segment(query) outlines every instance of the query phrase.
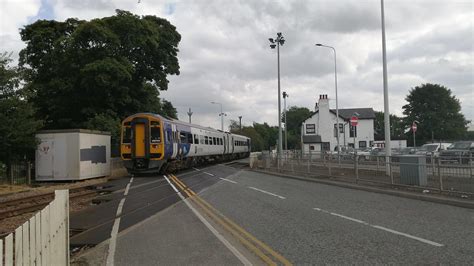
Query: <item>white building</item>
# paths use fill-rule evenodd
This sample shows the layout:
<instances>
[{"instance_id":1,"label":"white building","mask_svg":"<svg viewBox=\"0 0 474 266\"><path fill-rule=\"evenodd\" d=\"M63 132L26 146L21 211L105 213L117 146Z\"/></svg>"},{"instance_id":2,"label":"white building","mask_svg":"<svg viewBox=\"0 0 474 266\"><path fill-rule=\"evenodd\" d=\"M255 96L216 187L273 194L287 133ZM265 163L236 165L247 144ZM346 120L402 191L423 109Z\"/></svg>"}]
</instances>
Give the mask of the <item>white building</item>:
<instances>
[{"instance_id":1,"label":"white building","mask_svg":"<svg viewBox=\"0 0 474 266\"><path fill-rule=\"evenodd\" d=\"M337 143L336 120L336 109L329 109L329 101L327 95L320 95L319 101L316 106L314 113L302 123L301 133L302 149L305 154L311 151L323 151L336 150ZM351 109L339 109L339 140L340 146L353 147L360 149L372 146L374 141L374 126L375 114L373 108L353 108ZM354 115L359 117L358 124L355 128L350 125L350 118Z\"/></svg>"}]
</instances>

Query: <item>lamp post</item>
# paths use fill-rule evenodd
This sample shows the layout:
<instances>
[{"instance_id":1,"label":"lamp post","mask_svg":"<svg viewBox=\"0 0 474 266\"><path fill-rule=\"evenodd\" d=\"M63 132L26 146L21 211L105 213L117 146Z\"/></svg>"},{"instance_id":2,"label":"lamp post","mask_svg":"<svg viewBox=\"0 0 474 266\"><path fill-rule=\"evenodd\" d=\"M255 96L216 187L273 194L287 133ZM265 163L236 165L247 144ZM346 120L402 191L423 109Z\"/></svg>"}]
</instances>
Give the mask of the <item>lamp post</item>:
<instances>
[{"instance_id":1,"label":"lamp post","mask_svg":"<svg viewBox=\"0 0 474 266\"><path fill-rule=\"evenodd\" d=\"M384 119L385 141L385 145L386 165L389 165L390 161L391 151L391 146L390 125L388 91L387 71L386 52L385 24L384 13L384 2L385 1L381 0L381 16L382 38L382 47L383 69L383 76L384 98ZM386 166L386 175L390 175L391 170Z\"/></svg>"},{"instance_id":2,"label":"lamp post","mask_svg":"<svg viewBox=\"0 0 474 266\"><path fill-rule=\"evenodd\" d=\"M242 116L237 117L239 118L239 123L240 133L242 133L242 125L241 120L242 122Z\"/></svg>"},{"instance_id":3,"label":"lamp post","mask_svg":"<svg viewBox=\"0 0 474 266\"><path fill-rule=\"evenodd\" d=\"M214 102L211 102L211 104L216 104L220 105L220 111L219 115L221 118L221 130L224 131L224 116L227 116L227 114L223 113L222 107L222 103L216 102L212 101Z\"/></svg>"},{"instance_id":4,"label":"lamp post","mask_svg":"<svg viewBox=\"0 0 474 266\"><path fill-rule=\"evenodd\" d=\"M339 121L338 102L338 98L337 79L337 62L336 51L334 47L318 43L316 46L329 48L333 50L334 54L334 63L335 83L336 103L336 121L337 127L336 125L337 131L336 129L337 135L336 133L337 145L338 156L339 158L341 148L340 147L339 137L340 133Z\"/></svg>"},{"instance_id":5,"label":"lamp post","mask_svg":"<svg viewBox=\"0 0 474 266\"><path fill-rule=\"evenodd\" d=\"M284 125L285 123L285 151L289 150L288 149L287 136L287 113L286 102L286 98L290 97L289 96L286 92L283 92L284 106L284 115L285 120Z\"/></svg>"},{"instance_id":6,"label":"lamp post","mask_svg":"<svg viewBox=\"0 0 474 266\"><path fill-rule=\"evenodd\" d=\"M277 32L277 36L275 39L271 38L269 38L270 43L270 48L273 49L277 48L277 54L278 76L278 114L279 132L278 137L277 154L278 158L280 158L282 149L282 143L281 112L280 83L280 57L279 48L284 44L285 40L281 32Z\"/></svg>"}]
</instances>

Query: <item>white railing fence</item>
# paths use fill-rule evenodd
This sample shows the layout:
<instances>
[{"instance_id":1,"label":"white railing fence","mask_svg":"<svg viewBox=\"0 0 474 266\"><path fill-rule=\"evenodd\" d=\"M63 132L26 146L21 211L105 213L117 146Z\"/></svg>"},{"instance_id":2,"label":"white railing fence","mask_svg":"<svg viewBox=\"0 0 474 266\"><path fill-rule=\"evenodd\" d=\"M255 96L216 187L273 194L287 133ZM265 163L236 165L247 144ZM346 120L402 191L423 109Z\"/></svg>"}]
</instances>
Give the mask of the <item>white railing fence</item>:
<instances>
[{"instance_id":1,"label":"white railing fence","mask_svg":"<svg viewBox=\"0 0 474 266\"><path fill-rule=\"evenodd\" d=\"M68 190L56 190L54 200L42 210L36 214L4 239L0 239L0 266L21 265L69 265L69 194Z\"/></svg>"}]
</instances>

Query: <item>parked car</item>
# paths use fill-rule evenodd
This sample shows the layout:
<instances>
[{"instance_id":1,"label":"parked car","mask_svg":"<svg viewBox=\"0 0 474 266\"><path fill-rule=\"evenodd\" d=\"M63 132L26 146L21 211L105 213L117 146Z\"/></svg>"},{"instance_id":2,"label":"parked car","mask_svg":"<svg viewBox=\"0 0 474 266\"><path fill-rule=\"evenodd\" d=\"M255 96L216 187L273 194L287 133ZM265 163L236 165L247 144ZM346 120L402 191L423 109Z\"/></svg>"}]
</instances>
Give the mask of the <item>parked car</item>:
<instances>
[{"instance_id":1,"label":"parked car","mask_svg":"<svg viewBox=\"0 0 474 266\"><path fill-rule=\"evenodd\" d=\"M447 150L441 151L439 157L442 161L447 162L468 163L473 159L474 155L474 141L458 141L460 142L455 142L449 146L448 145Z\"/></svg>"},{"instance_id":2,"label":"parked car","mask_svg":"<svg viewBox=\"0 0 474 266\"><path fill-rule=\"evenodd\" d=\"M421 155L425 155L429 156L438 157L441 151L445 150L452 144L450 143L429 143L421 146L416 152L416 154Z\"/></svg>"}]
</instances>

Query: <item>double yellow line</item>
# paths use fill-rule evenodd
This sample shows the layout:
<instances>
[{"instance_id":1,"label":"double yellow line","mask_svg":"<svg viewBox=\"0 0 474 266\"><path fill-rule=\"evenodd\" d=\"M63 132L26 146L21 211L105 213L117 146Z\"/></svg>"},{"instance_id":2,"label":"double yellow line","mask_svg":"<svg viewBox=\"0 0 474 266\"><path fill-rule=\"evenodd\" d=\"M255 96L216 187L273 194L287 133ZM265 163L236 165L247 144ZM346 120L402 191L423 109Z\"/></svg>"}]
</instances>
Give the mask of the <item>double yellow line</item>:
<instances>
[{"instance_id":1,"label":"double yellow line","mask_svg":"<svg viewBox=\"0 0 474 266\"><path fill-rule=\"evenodd\" d=\"M210 217L240 241L246 247L264 261L267 265L277 265L277 263L285 265L293 265L288 260L252 235L229 219L222 214L193 191L174 175L170 174L169 176L172 181L195 203Z\"/></svg>"}]
</instances>

